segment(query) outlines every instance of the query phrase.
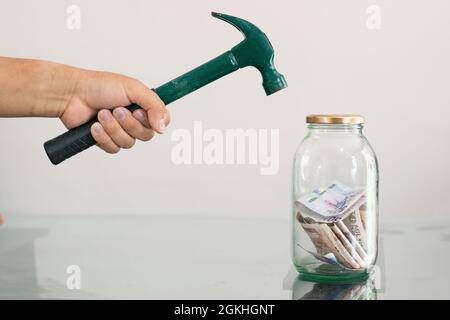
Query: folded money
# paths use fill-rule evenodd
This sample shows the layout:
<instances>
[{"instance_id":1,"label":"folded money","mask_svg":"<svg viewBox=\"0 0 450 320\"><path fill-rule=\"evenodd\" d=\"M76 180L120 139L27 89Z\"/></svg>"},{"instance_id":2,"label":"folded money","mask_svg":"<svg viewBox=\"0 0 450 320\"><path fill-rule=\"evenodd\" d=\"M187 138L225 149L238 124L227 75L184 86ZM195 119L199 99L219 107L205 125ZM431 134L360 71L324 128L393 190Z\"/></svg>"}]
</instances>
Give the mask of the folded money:
<instances>
[{"instance_id":1,"label":"folded money","mask_svg":"<svg viewBox=\"0 0 450 320\"><path fill-rule=\"evenodd\" d=\"M304 216L312 219L317 222L328 223L333 223L343 219L356 209L365 203L365 188L358 188L352 189L339 182L335 181L325 188L320 188L313 191L311 195L304 196L295 201L295 206Z\"/></svg>"},{"instance_id":2,"label":"folded money","mask_svg":"<svg viewBox=\"0 0 450 320\"><path fill-rule=\"evenodd\" d=\"M337 224L342 224L340 229L346 229L348 238L352 237L352 240L357 248L358 251L363 251L363 252L367 251L367 238L366 231L361 212L363 211L357 208L349 214L346 218Z\"/></svg>"},{"instance_id":3,"label":"folded money","mask_svg":"<svg viewBox=\"0 0 450 320\"><path fill-rule=\"evenodd\" d=\"M357 229L353 227L346 227L353 224L348 220L357 221L361 221L358 211L353 212L343 221L339 221L336 223L317 223L312 219L308 217L304 217L299 210L297 213L297 219L300 223L302 227L308 235L315 247L317 252L300 247L320 261L331 264L338 265L343 268L348 269L362 269L367 267L367 255L363 246L360 242L365 243L365 233L360 232L359 225ZM359 239L354 233L358 229Z\"/></svg>"},{"instance_id":4,"label":"folded money","mask_svg":"<svg viewBox=\"0 0 450 320\"><path fill-rule=\"evenodd\" d=\"M314 190L311 194L302 197L295 202L295 206L297 210L296 217L316 248L316 252L300 247L320 261L331 264L336 264L344 268L351 269L357 269L366 268L368 264L367 248L366 221L366 201L364 188L350 188L339 182L335 181L325 188L321 188Z\"/></svg>"}]
</instances>

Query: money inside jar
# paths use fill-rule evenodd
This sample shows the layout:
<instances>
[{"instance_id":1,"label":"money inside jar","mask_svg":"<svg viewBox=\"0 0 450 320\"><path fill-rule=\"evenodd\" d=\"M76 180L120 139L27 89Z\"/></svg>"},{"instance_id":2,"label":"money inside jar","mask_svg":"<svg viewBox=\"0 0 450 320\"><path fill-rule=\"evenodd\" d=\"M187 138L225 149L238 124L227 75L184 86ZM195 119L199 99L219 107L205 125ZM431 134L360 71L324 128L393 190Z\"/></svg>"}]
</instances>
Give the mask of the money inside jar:
<instances>
[{"instance_id":1,"label":"money inside jar","mask_svg":"<svg viewBox=\"0 0 450 320\"><path fill-rule=\"evenodd\" d=\"M369 263L367 242L366 195L364 188L350 188L339 182L335 181L328 186L314 190L311 194L302 197L295 201L296 214L296 218L314 245L316 250L315 252L307 249L298 244L297 245L320 261L331 264L337 265L347 269L363 269L367 268Z\"/></svg>"}]
</instances>

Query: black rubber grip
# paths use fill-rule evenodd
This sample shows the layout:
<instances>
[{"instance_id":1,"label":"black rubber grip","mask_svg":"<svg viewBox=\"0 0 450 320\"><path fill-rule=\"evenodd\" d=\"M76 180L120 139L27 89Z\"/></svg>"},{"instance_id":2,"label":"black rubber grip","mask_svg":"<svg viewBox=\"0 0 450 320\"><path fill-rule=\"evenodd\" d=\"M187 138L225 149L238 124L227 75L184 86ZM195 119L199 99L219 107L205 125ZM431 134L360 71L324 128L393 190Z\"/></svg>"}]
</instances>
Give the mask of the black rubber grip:
<instances>
[{"instance_id":1,"label":"black rubber grip","mask_svg":"<svg viewBox=\"0 0 450 320\"><path fill-rule=\"evenodd\" d=\"M91 127L97 120L97 116L94 119L84 124L70 130L44 143L44 148L51 162L56 165L73 156L83 151L96 144L96 142L91 134ZM126 108L132 112L140 108L137 104L132 104Z\"/></svg>"}]
</instances>

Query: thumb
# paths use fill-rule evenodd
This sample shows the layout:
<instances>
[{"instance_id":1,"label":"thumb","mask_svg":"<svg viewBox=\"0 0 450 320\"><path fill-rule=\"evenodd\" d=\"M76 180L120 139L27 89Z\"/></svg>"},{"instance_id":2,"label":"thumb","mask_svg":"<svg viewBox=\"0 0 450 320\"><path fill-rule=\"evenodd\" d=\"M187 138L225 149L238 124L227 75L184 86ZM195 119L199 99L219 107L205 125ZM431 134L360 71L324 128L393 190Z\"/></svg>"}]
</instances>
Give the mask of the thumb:
<instances>
[{"instance_id":1,"label":"thumb","mask_svg":"<svg viewBox=\"0 0 450 320\"><path fill-rule=\"evenodd\" d=\"M155 92L147 87L139 81L133 79L126 88L127 93L128 97L131 102L136 104L143 108L147 112L148 121L152 129L159 133L163 133L165 129L169 122L168 112L163 101L160 98Z\"/></svg>"}]
</instances>

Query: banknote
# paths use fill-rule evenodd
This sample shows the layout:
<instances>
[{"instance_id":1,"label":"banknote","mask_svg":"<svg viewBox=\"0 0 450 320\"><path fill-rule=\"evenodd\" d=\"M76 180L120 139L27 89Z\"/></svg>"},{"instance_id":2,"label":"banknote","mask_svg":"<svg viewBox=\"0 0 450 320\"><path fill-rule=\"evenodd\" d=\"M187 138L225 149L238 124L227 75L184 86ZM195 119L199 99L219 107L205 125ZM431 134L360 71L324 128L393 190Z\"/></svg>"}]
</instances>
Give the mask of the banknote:
<instances>
[{"instance_id":1,"label":"banknote","mask_svg":"<svg viewBox=\"0 0 450 320\"><path fill-rule=\"evenodd\" d=\"M342 222L348 230L349 234L348 235L349 239L352 235L354 238L350 239L358 242L364 252L368 251L367 250L367 240L366 231L363 220L362 213L361 215L362 210L360 210L357 208L349 214ZM357 246L356 242L353 246ZM365 211L364 212L365 217ZM343 228L343 226L340 227Z\"/></svg>"},{"instance_id":2,"label":"banknote","mask_svg":"<svg viewBox=\"0 0 450 320\"><path fill-rule=\"evenodd\" d=\"M317 224L323 231L325 235L328 239L330 244L331 244L331 248L332 252L336 255L336 259L342 264L348 268L357 269L361 268L355 257L346 249L344 245L330 227L329 225L325 224Z\"/></svg>"},{"instance_id":3,"label":"banknote","mask_svg":"<svg viewBox=\"0 0 450 320\"><path fill-rule=\"evenodd\" d=\"M316 249L316 252L302 248L320 261L332 264L338 264L344 268L357 269L364 267L363 259L357 254L355 249L351 245L349 241L343 243L339 238L336 231L332 229L336 226L320 223L307 223L299 212L297 214L297 218L304 230L308 235ZM342 232L340 232L340 236L344 238Z\"/></svg>"},{"instance_id":4,"label":"banknote","mask_svg":"<svg viewBox=\"0 0 450 320\"><path fill-rule=\"evenodd\" d=\"M335 265L339 265L341 266L339 262L336 259L336 258L333 253L329 252L331 253L319 254L319 253L308 250L298 244L297 244L299 247L313 256L318 260L326 263Z\"/></svg>"},{"instance_id":5,"label":"banknote","mask_svg":"<svg viewBox=\"0 0 450 320\"><path fill-rule=\"evenodd\" d=\"M304 217L300 211L298 211L296 217L316 248L316 252L300 247L309 253L319 260L326 263L339 265L344 268L351 269L367 268L367 254L355 235L349 229L346 224L341 221L334 223L317 223L309 217ZM351 217L355 219L360 222L359 211L354 213L357 217Z\"/></svg>"},{"instance_id":6,"label":"banknote","mask_svg":"<svg viewBox=\"0 0 450 320\"><path fill-rule=\"evenodd\" d=\"M336 256L338 255L332 251L332 245L329 241L327 236L324 233L321 227L317 224L302 224L303 228L310 238L316 248L316 252L311 251L306 249L298 244L301 248L310 254L314 256L318 260L330 264L335 264L345 268L349 265L341 263L342 260L346 263L344 258L340 257L339 262Z\"/></svg>"},{"instance_id":7,"label":"banknote","mask_svg":"<svg viewBox=\"0 0 450 320\"><path fill-rule=\"evenodd\" d=\"M358 210L359 210L360 215L363 228L366 230L367 228L367 209L368 211L366 204L364 204L360 206Z\"/></svg>"},{"instance_id":8,"label":"banknote","mask_svg":"<svg viewBox=\"0 0 450 320\"><path fill-rule=\"evenodd\" d=\"M339 225L340 224L331 224L330 227L337 237L339 241L343 244L348 253L353 257L361 268L365 268L368 266L367 265L365 261L367 258L364 251L359 250L356 246L355 240L350 237L349 236L348 232L345 232L348 230L342 230Z\"/></svg>"},{"instance_id":9,"label":"banknote","mask_svg":"<svg viewBox=\"0 0 450 320\"><path fill-rule=\"evenodd\" d=\"M343 219L354 210L360 206L365 202L365 192L364 188L350 188L339 182L335 181L325 188L321 188L314 190L311 194L301 197L294 202L297 210L301 211L304 216L312 219L317 222L328 223L332 223Z\"/></svg>"}]
</instances>

